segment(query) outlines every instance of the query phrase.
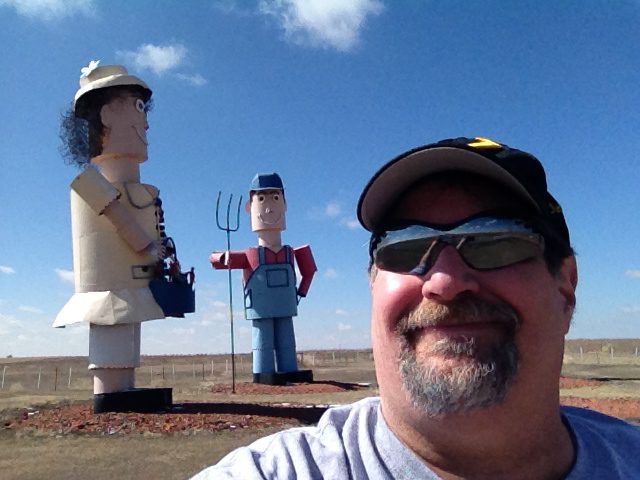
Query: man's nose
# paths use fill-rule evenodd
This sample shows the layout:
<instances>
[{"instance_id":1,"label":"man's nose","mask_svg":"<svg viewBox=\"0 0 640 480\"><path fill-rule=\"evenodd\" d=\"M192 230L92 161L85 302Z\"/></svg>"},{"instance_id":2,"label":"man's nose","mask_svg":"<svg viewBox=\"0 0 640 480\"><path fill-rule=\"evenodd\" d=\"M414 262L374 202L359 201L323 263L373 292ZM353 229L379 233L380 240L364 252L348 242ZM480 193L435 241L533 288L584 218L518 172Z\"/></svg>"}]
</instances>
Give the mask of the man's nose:
<instances>
[{"instance_id":1,"label":"man's nose","mask_svg":"<svg viewBox=\"0 0 640 480\"><path fill-rule=\"evenodd\" d=\"M270 212L271 214L272 209L270 207L266 207L265 209L265 213L269 214Z\"/></svg>"},{"instance_id":2,"label":"man's nose","mask_svg":"<svg viewBox=\"0 0 640 480\"><path fill-rule=\"evenodd\" d=\"M433 266L423 275L424 283L422 287L422 293L424 297L431 300L445 302L453 300L456 296L464 292L476 292L479 290L478 273L464 262L459 253L453 246L446 246L433 261Z\"/></svg>"}]
</instances>

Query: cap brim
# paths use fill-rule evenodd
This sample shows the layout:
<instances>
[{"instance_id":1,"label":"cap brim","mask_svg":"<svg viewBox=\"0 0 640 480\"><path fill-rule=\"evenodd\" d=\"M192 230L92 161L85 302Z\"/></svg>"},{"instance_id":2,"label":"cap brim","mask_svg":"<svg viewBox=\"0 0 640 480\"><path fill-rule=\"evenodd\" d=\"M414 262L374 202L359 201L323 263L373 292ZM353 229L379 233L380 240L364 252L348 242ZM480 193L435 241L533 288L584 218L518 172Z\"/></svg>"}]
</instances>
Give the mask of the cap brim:
<instances>
[{"instance_id":1,"label":"cap brim","mask_svg":"<svg viewBox=\"0 0 640 480\"><path fill-rule=\"evenodd\" d=\"M381 223L388 210L411 185L424 178L437 173L448 171L458 171L476 174L486 177L506 186L519 195L539 211L537 203L515 177L489 159L479 154L464 149L451 147L417 148L400 156L390 162L383 167L374 175L365 188L359 199L357 212L360 223L369 231L374 231Z\"/></svg>"}]
</instances>

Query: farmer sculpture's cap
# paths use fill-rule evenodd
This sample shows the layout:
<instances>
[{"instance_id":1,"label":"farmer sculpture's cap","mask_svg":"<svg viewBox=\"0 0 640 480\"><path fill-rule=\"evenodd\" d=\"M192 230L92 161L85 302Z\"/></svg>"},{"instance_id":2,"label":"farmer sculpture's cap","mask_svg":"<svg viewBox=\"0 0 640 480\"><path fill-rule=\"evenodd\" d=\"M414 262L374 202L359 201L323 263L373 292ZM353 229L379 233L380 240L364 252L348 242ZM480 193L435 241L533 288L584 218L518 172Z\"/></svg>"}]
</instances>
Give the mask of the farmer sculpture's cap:
<instances>
[{"instance_id":1,"label":"farmer sculpture's cap","mask_svg":"<svg viewBox=\"0 0 640 480\"><path fill-rule=\"evenodd\" d=\"M74 107L76 116L86 118L86 94L95 90L109 87L120 86L128 86L139 87L143 95L143 99L146 103L153 93L144 81L137 77L129 74L125 67L118 65L111 65L99 66L100 60L96 61L91 61L88 66L81 69L80 88L76 93L74 99Z\"/></svg>"},{"instance_id":2,"label":"farmer sculpture's cap","mask_svg":"<svg viewBox=\"0 0 640 480\"><path fill-rule=\"evenodd\" d=\"M532 155L482 137L470 138L461 137L442 141L415 148L396 157L381 168L369 181L361 195L358 203L357 214L360 223L369 231L378 233L383 229L386 214L403 193L419 180L441 172L459 171L471 173L486 177L507 187L533 207L547 234L551 234L570 245L569 234L561 207L552 195L548 192L545 171L539 160Z\"/></svg>"},{"instance_id":3,"label":"farmer sculpture's cap","mask_svg":"<svg viewBox=\"0 0 640 480\"><path fill-rule=\"evenodd\" d=\"M250 190L251 192L263 190L284 190L283 184L280 176L276 173L257 173L254 177L251 183Z\"/></svg>"}]
</instances>

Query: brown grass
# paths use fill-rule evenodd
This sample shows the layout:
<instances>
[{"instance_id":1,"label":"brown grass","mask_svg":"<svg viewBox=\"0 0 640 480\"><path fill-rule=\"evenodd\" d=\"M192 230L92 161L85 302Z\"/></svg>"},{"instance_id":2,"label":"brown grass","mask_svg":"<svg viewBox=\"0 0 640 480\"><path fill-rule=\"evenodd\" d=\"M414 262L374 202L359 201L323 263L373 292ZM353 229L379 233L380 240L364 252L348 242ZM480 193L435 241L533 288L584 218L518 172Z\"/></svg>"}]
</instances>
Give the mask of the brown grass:
<instances>
[{"instance_id":1,"label":"brown grass","mask_svg":"<svg viewBox=\"0 0 640 480\"><path fill-rule=\"evenodd\" d=\"M69 436L64 437L20 435L0 431L0 471L4 480L56 479L77 480L89 478L93 480L111 480L115 478L164 479L184 479L215 463L231 450L278 430L274 428L266 430L224 431L214 435L122 436L105 437Z\"/></svg>"},{"instance_id":2,"label":"brown grass","mask_svg":"<svg viewBox=\"0 0 640 480\"><path fill-rule=\"evenodd\" d=\"M3 430L0 423L0 476L4 479L85 479L144 478L183 479L214 463L231 450L273 432L278 429L230 431L192 435L151 435L105 436L32 434ZM226 394L210 394L210 386L216 383L230 383L228 356L217 355L177 357L143 357L141 367L137 373L137 386L168 386L173 388L174 402L300 402L320 404L349 403L365 396L376 394L375 374L369 351L305 352L301 363L314 371L315 379L349 382L368 382L372 384L372 391L349 391L332 394L278 395L253 395L250 399ZM87 359L82 357L69 358L0 359L0 375L5 365L5 388L0 390L0 417L13 409L69 400L89 402L92 398L90 373L86 371ZM560 395L581 398L640 398L640 360L635 355L635 345L640 346L640 340L618 342L614 340L588 341L573 340L567 343L563 374L581 378L608 378L619 379L562 391ZM237 360L238 381L250 381L251 368L248 354ZM70 366L72 370L72 384L67 385ZM58 383L54 385L55 367L58 367ZM35 388L40 373L40 389ZM615 357L611 359L611 346Z\"/></svg>"}]
</instances>

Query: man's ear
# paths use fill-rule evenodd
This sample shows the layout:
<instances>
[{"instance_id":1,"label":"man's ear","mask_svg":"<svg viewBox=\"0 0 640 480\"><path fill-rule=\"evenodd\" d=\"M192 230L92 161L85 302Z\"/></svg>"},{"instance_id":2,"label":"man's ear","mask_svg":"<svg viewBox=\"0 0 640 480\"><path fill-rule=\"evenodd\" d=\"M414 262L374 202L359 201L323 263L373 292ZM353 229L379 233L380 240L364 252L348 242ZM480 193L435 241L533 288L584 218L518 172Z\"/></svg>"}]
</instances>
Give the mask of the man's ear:
<instances>
[{"instance_id":1,"label":"man's ear","mask_svg":"<svg viewBox=\"0 0 640 480\"><path fill-rule=\"evenodd\" d=\"M571 255L563 260L563 262L557 275L558 287L560 293L565 300L564 311L567 320L566 325L566 329L568 330L571 318L575 309L576 301L576 291L578 280L577 264L576 261L575 256Z\"/></svg>"},{"instance_id":2,"label":"man's ear","mask_svg":"<svg viewBox=\"0 0 640 480\"><path fill-rule=\"evenodd\" d=\"M248 200L247 201L245 205L245 211L249 214L251 213L251 209L252 195L250 195Z\"/></svg>"}]
</instances>

